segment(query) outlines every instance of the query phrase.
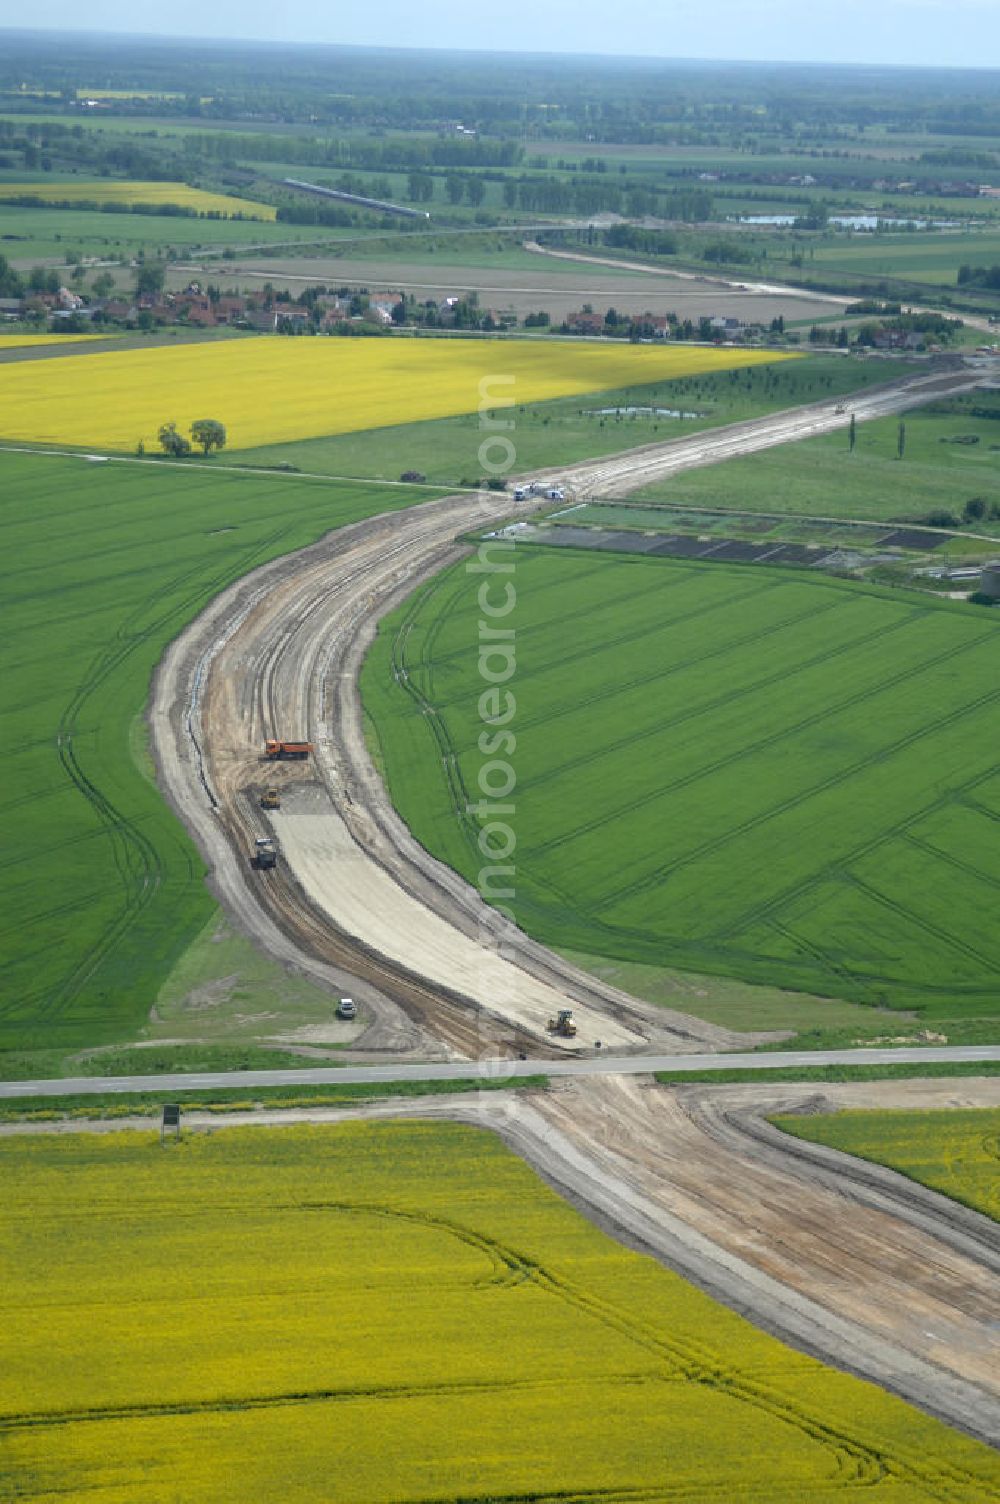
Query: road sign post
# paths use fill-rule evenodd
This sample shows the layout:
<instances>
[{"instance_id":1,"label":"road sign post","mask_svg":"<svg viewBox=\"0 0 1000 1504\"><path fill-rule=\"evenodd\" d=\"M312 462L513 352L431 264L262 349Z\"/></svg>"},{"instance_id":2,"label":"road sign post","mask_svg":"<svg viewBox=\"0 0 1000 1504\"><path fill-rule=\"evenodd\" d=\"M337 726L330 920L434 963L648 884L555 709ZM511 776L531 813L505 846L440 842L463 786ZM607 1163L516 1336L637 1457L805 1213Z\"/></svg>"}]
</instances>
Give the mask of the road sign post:
<instances>
[{"instance_id":1,"label":"road sign post","mask_svg":"<svg viewBox=\"0 0 1000 1504\"><path fill-rule=\"evenodd\" d=\"M172 1130L176 1139L180 1138L180 1121L181 1109L179 1104L164 1104L162 1109L161 1132L161 1146L164 1142L167 1131Z\"/></svg>"}]
</instances>

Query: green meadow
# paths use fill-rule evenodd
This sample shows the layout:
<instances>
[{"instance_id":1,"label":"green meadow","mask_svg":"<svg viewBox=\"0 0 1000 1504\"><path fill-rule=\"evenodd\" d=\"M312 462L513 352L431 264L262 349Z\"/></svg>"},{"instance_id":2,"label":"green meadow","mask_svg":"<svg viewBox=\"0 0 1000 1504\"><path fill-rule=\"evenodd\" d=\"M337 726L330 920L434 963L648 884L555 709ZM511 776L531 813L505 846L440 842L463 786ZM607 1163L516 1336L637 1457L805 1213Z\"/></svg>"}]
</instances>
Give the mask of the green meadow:
<instances>
[{"instance_id":1,"label":"green meadow","mask_svg":"<svg viewBox=\"0 0 1000 1504\"><path fill-rule=\"evenodd\" d=\"M0 248L9 259L20 263L52 258L64 259L70 253L110 260L132 257L141 248L163 255L171 248L183 256L194 254L199 247L231 248L277 244L290 247L299 242L307 246L331 237L331 229L259 220L214 219L172 215L142 214L84 209L62 209L2 204L3 233Z\"/></svg>"},{"instance_id":2,"label":"green meadow","mask_svg":"<svg viewBox=\"0 0 1000 1504\"><path fill-rule=\"evenodd\" d=\"M1000 946L995 916L1000 880L999 688L995 671L1000 615L976 606L778 569L705 564L529 547L517 550L514 574L492 577L498 598L504 579L516 582L516 608L502 623L516 632L514 750L500 746L517 779L509 822L516 836L513 912L526 930L547 943L596 956L729 976L862 1003L916 1010L926 1019L970 1020L996 1014ZM475 883L481 867L480 771L492 754L480 747L477 589L484 578L457 564L388 618L365 664L361 687L394 802L424 845Z\"/></svg>"},{"instance_id":3,"label":"green meadow","mask_svg":"<svg viewBox=\"0 0 1000 1504\"><path fill-rule=\"evenodd\" d=\"M221 588L266 560L304 546L330 529L428 494L151 464L88 464L79 458L3 453L0 457L0 592L4 642L3 694L0 718L7 755L0 805L5 839L0 865L0 1049L69 1048L134 1037L172 966L214 913L200 857L154 783L143 717L152 672L166 644Z\"/></svg>"},{"instance_id":4,"label":"green meadow","mask_svg":"<svg viewBox=\"0 0 1000 1504\"><path fill-rule=\"evenodd\" d=\"M974 416L971 409L988 407L981 393L972 398L950 403L947 411L915 411L904 415L904 458L898 457L900 419L892 417L857 425L855 452L850 452L847 429L679 474L646 488L640 495L651 500L731 509L886 521L923 520L933 512L949 512L960 519L967 503L977 497L1000 507L1000 420ZM995 524L973 524L973 532L998 531Z\"/></svg>"},{"instance_id":5,"label":"green meadow","mask_svg":"<svg viewBox=\"0 0 1000 1504\"><path fill-rule=\"evenodd\" d=\"M809 261L809 269L817 275L824 269L849 271L877 278L884 276L927 284L929 289L956 288L959 267L963 264L992 265L1000 261L1000 233L993 225L976 230L887 233L864 233L826 237L813 248Z\"/></svg>"}]
</instances>

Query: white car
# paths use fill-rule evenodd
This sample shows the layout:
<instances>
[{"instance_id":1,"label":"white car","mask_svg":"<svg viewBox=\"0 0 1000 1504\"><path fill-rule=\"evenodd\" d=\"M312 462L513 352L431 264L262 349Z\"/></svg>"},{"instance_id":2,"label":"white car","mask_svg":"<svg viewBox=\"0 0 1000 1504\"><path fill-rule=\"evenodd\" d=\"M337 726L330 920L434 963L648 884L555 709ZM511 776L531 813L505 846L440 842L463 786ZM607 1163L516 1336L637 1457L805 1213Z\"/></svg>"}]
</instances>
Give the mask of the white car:
<instances>
[{"instance_id":1,"label":"white car","mask_svg":"<svg viewBox=\"0 0 1000 1504\"><path fill-rule=\"evenodd\" d=\"M355 1002L350 998L341 998L337 1004L336 1013L337 1018L345 1021L354 1020L357 1015L357 1010Z\"/></svg>"},{"instance_id":2,"label":"white car","mask_svg":"<svg viewBox=\"0 0 1000 1504\"><path fill-rule=\"evenodd\" d=\"M551 487L545 492L547 499L555 501L561 501L565 499L565 492L562 488L556 487Z\"/></svg>"}]
</instances>

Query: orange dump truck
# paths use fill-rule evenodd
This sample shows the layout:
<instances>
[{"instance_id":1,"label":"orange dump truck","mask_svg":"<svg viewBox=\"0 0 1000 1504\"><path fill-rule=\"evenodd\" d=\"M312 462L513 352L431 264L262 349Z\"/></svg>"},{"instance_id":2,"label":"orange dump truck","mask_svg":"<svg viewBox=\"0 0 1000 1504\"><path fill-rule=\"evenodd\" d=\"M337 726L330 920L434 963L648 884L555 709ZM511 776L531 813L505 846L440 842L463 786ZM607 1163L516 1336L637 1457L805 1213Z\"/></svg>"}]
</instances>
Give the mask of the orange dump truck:
<instances>
[{"instance_id":1,"label":"orange dump truck","mask_svg":"<svg viewBox=\"0 0 1000 1504\"><path fill-rule=\"evenodd\" d=\"M289 741L274 739L268 739L265 743L265 756L270 759L306 759L313 750L313 744L306 741Z\"/></svg>"}]
</instances>

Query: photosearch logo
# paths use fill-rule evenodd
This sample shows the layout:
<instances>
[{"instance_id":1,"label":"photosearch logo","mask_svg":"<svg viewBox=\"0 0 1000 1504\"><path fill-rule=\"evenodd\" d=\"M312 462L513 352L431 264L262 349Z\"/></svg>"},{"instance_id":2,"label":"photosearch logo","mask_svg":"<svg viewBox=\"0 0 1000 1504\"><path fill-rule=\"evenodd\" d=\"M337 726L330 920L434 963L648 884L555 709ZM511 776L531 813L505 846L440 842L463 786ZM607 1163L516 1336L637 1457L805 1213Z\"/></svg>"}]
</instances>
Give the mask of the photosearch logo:
<instances>
[{"instance_id":1,"label":"photosearch logo","mask_svg":"<svg viewBox=\"0 0 1000 1504\"><path fill-rule=\"evenodd\" d=\"M502 958L513 952L504 942L507 932L513 937L516 927L511 904L516 894L516 734L513 727L518 709L513 684L516 673L516 545L510 536L486 537L466 566L467 574L477 581L477 717L480 727L476 744L479 757L475 800L467 805L467 814L478 823L478 850L482 860L477 881L479 896L491 908L480 913L478 940L485 953ZM483 377L479 387L479 428L487 434L479 443L478 458L484 479L483 510L495 508L495 482L504 478L516 463L513 375ZM508 1074L506 1065L497 1055L481 1011L480 1076L499 1080ZM494 966L483 964L480 997L496 972Z\"/></svg>"}]
</instances>

